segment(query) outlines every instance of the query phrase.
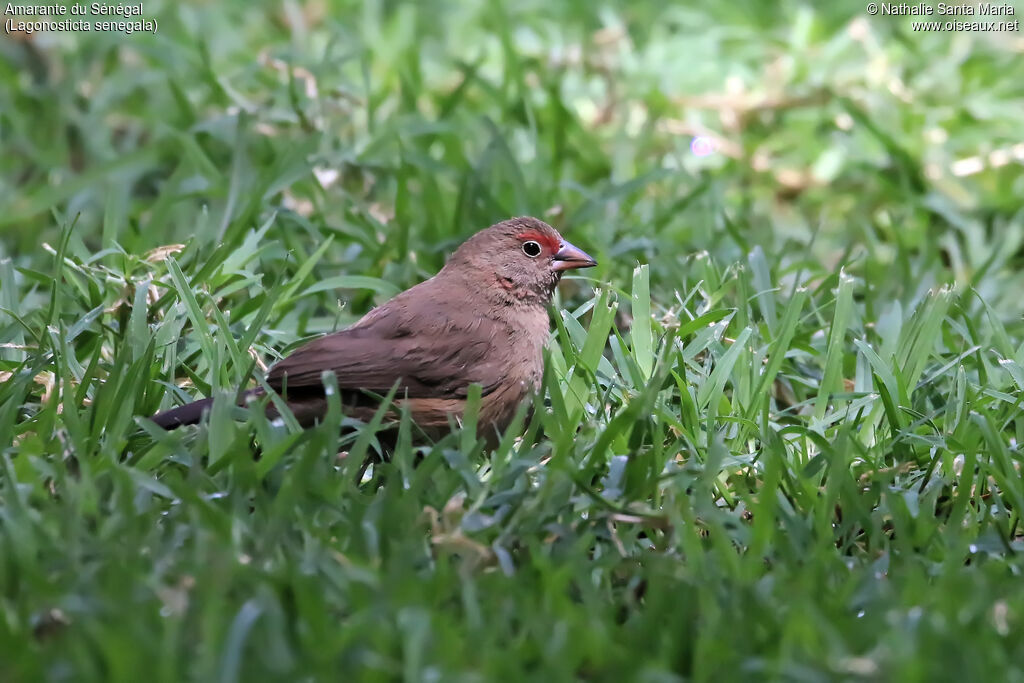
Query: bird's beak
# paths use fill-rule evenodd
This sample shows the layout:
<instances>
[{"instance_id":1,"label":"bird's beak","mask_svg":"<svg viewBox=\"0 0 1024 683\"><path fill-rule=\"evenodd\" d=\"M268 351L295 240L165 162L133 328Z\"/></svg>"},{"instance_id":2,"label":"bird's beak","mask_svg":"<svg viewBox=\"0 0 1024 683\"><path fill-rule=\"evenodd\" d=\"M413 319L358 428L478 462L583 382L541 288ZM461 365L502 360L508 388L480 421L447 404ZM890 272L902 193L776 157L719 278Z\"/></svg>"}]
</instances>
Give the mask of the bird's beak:
<instances>
[{"instance_id":1,"label":"bird's beak","mask_svg":"<svg viewBox=\"0 0 1024 683\"><path fill-rule=\"evenodd\" d=\"M572 269L592 267L597 265L597 261L577 247L568 242L563 240L558 251L554 256L554 263L553 267L555 271L562 271Z\"/></svg>"}]
</instances>

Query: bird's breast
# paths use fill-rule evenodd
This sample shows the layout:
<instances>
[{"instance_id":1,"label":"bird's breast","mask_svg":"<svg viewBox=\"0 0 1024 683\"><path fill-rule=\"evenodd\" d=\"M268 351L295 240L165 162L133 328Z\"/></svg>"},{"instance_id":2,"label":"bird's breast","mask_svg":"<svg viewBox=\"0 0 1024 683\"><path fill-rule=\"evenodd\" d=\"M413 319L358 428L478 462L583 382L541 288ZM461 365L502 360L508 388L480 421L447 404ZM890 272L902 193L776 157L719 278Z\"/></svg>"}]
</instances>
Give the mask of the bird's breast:
<instances>
[{"instance_id":1,"label":"bird's breast","mask_svg":"<svg viewBox=\"0 0 1024 683\"><path fill-rule=\"evenodd\" d=\"M525 315L501 326L501 333L494 338L493 352L501 355L501 377L494 390L485 397L481 405L481 420L492 425L499 431L503 431L514 418L521 403L539 392L543 371L543 348L549 333L549 323L546 311L542 309L539 314Z\"/></svg>"}]
</instances>

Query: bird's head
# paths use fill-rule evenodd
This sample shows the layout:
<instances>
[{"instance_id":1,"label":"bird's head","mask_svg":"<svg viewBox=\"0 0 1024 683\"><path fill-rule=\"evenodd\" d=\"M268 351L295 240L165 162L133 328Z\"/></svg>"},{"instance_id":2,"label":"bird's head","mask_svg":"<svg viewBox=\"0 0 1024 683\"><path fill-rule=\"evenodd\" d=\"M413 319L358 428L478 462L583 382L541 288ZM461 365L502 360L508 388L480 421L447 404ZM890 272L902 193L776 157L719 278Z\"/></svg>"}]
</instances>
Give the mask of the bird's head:
<instances>
[{"instance_id":1,"label":"bird's head","mask_svg":"<svg viewBox=\"0 0 1024 683\"><path fill-rule=\"evenodd\" d=\"M547 304L564 271L595 266L597 262L582 250L568 242L552 227L543 221L530 217L519 217L500 222L477 233L459 247L446 266L445 270L456 269L491 288L502 298Z\"/></svg>"}]
</instances>

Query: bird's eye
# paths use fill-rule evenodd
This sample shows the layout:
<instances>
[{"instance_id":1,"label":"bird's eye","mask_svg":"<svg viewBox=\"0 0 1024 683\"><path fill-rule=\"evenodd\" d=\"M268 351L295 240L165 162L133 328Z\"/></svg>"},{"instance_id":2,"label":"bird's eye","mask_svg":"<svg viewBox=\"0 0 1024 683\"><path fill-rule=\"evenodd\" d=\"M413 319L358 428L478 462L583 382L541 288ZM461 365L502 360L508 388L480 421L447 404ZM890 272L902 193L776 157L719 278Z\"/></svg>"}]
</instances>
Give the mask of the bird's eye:
<instances>
[{"instance_id":1,"label":"bird's eye","mask_svg":"<svg viewBox=\"0 0 1024 683\"><path fill-rule=\"evenodd\" d=\"M541 252L541 247L538 242L531 240L523 243L522 248L523 252L530 258L536 258Z\"/></svg>"}]
</instances>

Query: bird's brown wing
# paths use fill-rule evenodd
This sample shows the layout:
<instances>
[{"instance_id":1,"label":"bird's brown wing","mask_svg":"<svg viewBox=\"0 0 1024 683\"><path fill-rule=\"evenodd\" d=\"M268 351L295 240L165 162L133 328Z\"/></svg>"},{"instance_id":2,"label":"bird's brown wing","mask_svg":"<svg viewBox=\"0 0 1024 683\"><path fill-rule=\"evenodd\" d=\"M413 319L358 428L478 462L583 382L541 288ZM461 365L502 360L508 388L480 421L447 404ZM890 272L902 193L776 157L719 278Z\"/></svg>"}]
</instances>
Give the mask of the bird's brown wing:
<instances>
[{"instance_id":1,"label":"bird's brown wing","mask_svg":"<svg viewBox=\"0 0 1024 683\"><path fill-rule=\"evenodd\" d=\"M508 337L497 333L494 321L476 317L448 306L431 305L412 312L405 308L379 309L355 326L317 339L298 349L271 369L267 381L273 389L290 394L300 391L322 391L322 371L329 370L337 376L339 388L344 392L363 391L385 394L399 381L397 396L410 398L465 399L471 383L481 384L483 396L490 393L500 384L503 374L498 361L507 354L502 347L508 345Z\"/></svg>"}]
</instances>

